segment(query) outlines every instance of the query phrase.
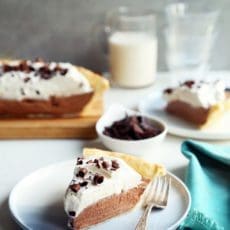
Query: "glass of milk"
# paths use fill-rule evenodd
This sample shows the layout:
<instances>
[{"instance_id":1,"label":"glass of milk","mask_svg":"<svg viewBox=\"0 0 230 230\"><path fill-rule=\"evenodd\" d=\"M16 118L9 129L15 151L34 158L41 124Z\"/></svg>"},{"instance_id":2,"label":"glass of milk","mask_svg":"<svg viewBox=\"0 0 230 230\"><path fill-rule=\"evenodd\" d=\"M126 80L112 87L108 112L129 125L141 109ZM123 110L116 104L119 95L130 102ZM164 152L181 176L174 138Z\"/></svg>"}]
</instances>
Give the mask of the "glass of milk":
<instances>
[{"instance_id":1,"label":"glass of milk","mask_svg":"<svg viewBox=\"0 0 230 230\"><path fill-rule=\"evenodd\" d=\"M112 82L121 87L132 88L137 88L151 85L154 81L156 76L157 60L157 40L155 30L156 30L155 19L155 15L150 11L135 11L123 7L118 10L112 12L107 19L109 55L109 63Z\"/></svg>"}]
</instances>

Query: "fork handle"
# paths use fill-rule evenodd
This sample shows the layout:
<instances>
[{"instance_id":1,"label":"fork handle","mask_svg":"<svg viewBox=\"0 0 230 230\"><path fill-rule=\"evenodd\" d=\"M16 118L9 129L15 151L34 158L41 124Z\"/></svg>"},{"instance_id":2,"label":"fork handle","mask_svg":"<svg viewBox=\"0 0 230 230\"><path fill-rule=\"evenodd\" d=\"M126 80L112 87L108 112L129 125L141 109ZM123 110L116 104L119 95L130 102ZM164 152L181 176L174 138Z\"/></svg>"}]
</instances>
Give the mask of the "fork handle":
<instances>
[{"instance_id":1,"label":"fork handle","mask_svg":"<svg viewBox=\"0 0 230 230\"><path fill-rule=\"evenodd\" d=\"M136 226L135 230L146 230L147 228L147 222L149 215L151 211L154 206L154 204L149 204L145 209L137 225Z\"/></svg>"}]
</instances>

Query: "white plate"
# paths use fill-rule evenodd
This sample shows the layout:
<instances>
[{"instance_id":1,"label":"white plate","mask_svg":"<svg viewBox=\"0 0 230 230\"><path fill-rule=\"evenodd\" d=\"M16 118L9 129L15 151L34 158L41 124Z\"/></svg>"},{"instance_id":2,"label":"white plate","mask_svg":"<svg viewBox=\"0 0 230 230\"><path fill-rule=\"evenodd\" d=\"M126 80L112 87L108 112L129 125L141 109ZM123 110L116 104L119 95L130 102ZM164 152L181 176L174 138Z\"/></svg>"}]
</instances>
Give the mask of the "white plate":
<instances>
[{"instance_id":1,"label":"white plate","mask_svg":"<svg viewBox=\"0 0 230 230\"><path fill-rule=\"evenodd\" d=\"M214 125L210 127L205 130L199 130L197 127L190 124L165 112L164 109L166 104L162 97L160 93L153 93L140 102L138 106L139 111L150 116L160 117L168 126L168 132L174 135L191 138L210 140L225 140L230 139L230 112L226 112L220 120Z\"/></svg>"},{"instance_id":2,"label":"white plate","mask_svg":"<svg viewBox=\"0 0 230 230\"><path fill-rule=\"evenodd\" d=\"M63 199L65 191L71 179L75 161L69 161L56 164L38 170L26 177L15 186L10 195L9 200L9 206L12 215L18 224L24 229L31 229L38 230L42 229L57 230L66 229L67 217L63 210ZM191 201L189 193L185 185L174 175L170 174L172 180L172 184L167 207L163 210L157 210L152 212L149 222L149 229L155 228L159 230L168 229L175 229L187 215ZM119 230L133 230L142 212L143 211L139 208L127 214L125 214L107 221L91 228L94 230L100 230L117 229L119 226Z\"/></svg>"}]
</instances>

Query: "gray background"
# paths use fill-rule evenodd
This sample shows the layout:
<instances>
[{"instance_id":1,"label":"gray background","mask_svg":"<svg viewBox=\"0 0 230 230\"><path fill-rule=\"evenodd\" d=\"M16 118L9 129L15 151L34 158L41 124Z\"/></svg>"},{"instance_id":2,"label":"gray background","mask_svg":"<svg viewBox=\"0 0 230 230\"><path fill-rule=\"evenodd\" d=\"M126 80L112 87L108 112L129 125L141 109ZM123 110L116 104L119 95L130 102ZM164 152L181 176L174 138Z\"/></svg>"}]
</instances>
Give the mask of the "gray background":
<instances>
[{"instance_id":1,"label":"gray background","mask_svg":"<svg viewBox=\"0 0 230 230\"><path fill-rule=\"evenodd\" d=\"M162 12L165 6L172 1L160 0L126 0L124 1L120 0L114 1L110 0L0 0L0 58L29 58L42 57L47 60L62 61L69 61L76 64L85 66L99 72L106 70L106 62L100 48L100 44L95 27L103 21L103 16L107 11L115 8L121 5L132 6L140 8L151 8L158 12L158 21L159 51L158 70L165 70L164 45L161 29L163 24L163 16ZM218 24L218 36L215 43L211 57L211 69L230 69L230 50L229 46L230 36L230 30L229 26L230 16L230 0L207 1L201 0L198 3L206 7L211 5L221 9L221 12Z\"/></svg>"}]
</instances>

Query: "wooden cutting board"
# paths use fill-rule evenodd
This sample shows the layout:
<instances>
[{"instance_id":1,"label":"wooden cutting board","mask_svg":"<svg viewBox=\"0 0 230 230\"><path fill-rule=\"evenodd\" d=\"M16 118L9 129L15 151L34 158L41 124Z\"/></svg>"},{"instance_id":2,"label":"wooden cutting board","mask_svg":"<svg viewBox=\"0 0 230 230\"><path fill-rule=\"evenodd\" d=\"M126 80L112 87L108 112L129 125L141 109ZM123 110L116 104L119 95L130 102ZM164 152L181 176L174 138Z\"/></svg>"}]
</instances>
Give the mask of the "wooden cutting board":
<instances>
[{"instance_id":1,"label":"wooden cutting board","mask_svg":"<svg viewBox=\"0 0 230 230\"><path fill-rule=\"evenodd\" d=\"M0 120L0 139L14 139L18 138L22 139L33 138L89 138L95 138L96 136L95 125L98 117L81 117L77 118L64 118L30 119L6 119Z\"/></svg>"},{"instance_id":2,"label":"wooden cutting board","mask_svg":"<svg viewBox=\"0 0 230 230\"><path fill-rule=\"evenodd\" d=\"M0 119L0 139L15 139L19 138L21 139L44 138L82 138L86 139L95 138L96 136L95 126L97 121L103 112L103 100L102 95L94 96L90 102L78 116L73 118L26 118L22 119L4 118Z\"/></svg>"}]
</instances>

